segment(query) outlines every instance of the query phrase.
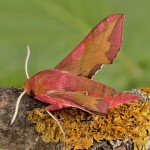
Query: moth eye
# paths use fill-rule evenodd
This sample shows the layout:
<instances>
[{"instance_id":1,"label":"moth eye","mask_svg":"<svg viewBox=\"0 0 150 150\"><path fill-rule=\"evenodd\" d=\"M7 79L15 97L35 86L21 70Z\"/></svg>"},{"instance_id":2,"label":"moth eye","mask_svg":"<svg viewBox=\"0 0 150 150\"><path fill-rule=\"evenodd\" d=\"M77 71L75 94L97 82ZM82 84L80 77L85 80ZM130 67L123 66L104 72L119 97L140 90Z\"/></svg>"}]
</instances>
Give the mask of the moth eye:
<instances>
[{"instance_id":1,"label":"moth eye","mask_svg":"<svg viewBox=\"0 0 150 150\"><path fill-rule=\"evenodd\" d=\"M31 91L29 91L29 95L32 97L34 97L35 96L33 92Z\"/></svg>"}]
</instances>

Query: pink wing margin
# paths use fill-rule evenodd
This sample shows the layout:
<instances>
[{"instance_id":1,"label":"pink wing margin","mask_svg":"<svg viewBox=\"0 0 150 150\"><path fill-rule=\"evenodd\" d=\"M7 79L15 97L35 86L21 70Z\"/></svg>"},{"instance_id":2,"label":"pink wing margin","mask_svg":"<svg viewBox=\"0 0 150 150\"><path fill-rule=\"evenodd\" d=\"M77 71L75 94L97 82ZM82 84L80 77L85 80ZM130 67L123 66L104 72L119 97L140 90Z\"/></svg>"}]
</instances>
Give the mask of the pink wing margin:
<instances>
[{"instance_id":1,"label":"pink wing margin","mask_svg":"<svg viewBox=\"0 0 150 150\"><path fill-rule=\"evenodd\" d=\"M67 71L75 75L83 76L89 78L91 78L95 73L95 72L99 70L103 64L111 64L116 56L121 46L122 40L122 31L124 19L124 15L120 14L116 14L106 18L95 27L81 42L77 47L73 49L73 51L64 58L55 68L60 70Z\"/></svg>"}]
</instances>

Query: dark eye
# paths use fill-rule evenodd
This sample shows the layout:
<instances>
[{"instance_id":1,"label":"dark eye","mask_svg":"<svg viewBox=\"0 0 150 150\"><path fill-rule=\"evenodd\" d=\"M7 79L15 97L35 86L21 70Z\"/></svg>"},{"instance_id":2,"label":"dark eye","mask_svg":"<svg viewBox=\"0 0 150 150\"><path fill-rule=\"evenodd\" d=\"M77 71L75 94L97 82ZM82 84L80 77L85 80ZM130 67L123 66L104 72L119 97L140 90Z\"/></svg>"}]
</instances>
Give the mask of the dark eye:
<instances>
[{"instance_id":1,"label":"dark eye","mask_svg":"<svg viewBox=\"0 0 150 150\"><path fill-rule=\"evenodd\" d=\"M31 91L30 90L29 95L32 97L34 97L34 93Z\"/></svg>"}]
</instances>

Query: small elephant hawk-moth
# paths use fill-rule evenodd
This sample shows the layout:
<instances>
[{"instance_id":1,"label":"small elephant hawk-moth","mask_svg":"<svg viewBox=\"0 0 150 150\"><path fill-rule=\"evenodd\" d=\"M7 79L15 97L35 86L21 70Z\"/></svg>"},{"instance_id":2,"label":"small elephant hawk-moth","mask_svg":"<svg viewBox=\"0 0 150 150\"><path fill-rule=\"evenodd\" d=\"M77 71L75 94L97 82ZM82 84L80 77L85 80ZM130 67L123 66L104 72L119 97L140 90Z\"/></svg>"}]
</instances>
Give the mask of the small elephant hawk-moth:
<instances>
[{"instance_id":1,"label":"small elephant hawk-moth","mask_svg":"<svg viewBox=\"0 0 150 150\"><path fill-rule=\"evenodd\" d=\"M75 107L83 110L93 114L103 113L107 113L107 109L114 107L123 103L127 103L140 98L135 95L119 91L112 88L106 85L95 81L91 79L94 74L100 69L101 69L103 64L112 64L121 46L122 40L122 32L124 17L124 15L120 14L116 14L110 16L106 18L95 27L81 42L73 51L69 54L53 69L49 69L41 71L30 77L24 84L24 91L21 96L25 94L33 94L35 98L46 103L51 104L45 108L49 112L69 107ZM14 115L13 122L16 115Z\"/></svg>"}]
</instances>

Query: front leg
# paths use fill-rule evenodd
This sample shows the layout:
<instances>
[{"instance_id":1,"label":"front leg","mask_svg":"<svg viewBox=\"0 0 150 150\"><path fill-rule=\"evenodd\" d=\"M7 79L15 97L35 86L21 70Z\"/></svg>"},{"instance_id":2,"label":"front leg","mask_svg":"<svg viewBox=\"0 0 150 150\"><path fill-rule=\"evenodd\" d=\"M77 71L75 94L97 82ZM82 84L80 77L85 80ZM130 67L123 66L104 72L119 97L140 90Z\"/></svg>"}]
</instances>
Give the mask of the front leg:
<instances>
[{"instance_id":1,"label":"front leg","mask_svg":"<svg viewBox=\"0 0 150 150\"><path fill-rule=\"evenodd\" d=\"M48 111L53 111L58 110L63 108L63 106L60 106L52 104L52 105L47 106L45 109Z\"/></svg>"},{"instance_id":2,"label":"front leg","mask_svg":"<svg viewBox=\"0 0 150 150\"><path fill-rule=\"evenodd\" d=\"M65 133L59 121L54 115L50 113L50 111L54 111L57 110L62 109L64 105L63 104L63 100L60 100L62 99L52 97L45 94L38 94L34 97L37 99L41 101L49 104L52 104L50 105L45 108L47 113L56 121L61 130L63 134L64 139L65 141Z\"/></svg>"}]
</instances>

